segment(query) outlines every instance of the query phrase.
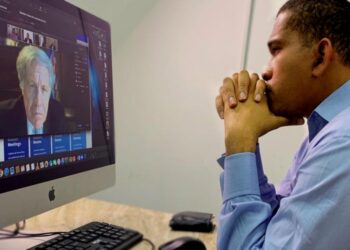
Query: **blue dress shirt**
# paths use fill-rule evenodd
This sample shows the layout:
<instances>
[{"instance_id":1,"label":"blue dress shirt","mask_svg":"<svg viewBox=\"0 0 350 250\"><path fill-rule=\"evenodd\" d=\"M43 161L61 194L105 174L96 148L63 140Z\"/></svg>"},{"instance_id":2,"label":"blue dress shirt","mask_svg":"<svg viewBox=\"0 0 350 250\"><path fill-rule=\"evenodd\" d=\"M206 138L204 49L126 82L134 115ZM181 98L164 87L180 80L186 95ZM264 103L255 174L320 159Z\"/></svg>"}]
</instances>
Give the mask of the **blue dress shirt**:
<instances>
[{"instance_id":1,"label":"blue dress shirt","mask_svg":"<svg viewBox=\"0 0 350 250\"><path fill-rule=\"evenodd\" d=\"M304 141L295 156L292 164L277 193L272 185L268 184L267 179L264 174L258 146L255 153L239 153L222 158L218 161L224 170L220 177L223 203L219 219L218 241L217 246L219 250L258 249L278 250L285 249L301 250L306 249L329 250L350 249L350 243L348 239L350 230L350 79L323 101L313 112L308 120L309 136Z\"/></svg>"}]
</instances>

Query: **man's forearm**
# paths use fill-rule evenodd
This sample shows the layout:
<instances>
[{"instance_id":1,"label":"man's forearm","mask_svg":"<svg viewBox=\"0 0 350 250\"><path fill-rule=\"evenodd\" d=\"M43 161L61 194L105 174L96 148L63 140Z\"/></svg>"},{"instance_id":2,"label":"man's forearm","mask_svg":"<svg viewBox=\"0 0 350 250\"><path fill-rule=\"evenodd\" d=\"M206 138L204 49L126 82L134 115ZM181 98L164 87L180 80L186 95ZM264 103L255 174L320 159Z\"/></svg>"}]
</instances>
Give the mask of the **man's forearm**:
<instances>
[{"instance_id":1,"label":"man's forearm","mask_svg":"<svg viewBox=\"0 0 350 250\"><path fill-rule=\"evenodd\" d=\"M252 247L260 248L263 244L263 237L265 233L267 225L271 217L272 211L272 206L261 199L258 173L256 163L257 163L255 153L242 153L232 155L225 158L224 175L222 179L223 183L223 205L220 216L220 226L218 236L218 249L249 249Z\"/></svg>"}]
</instances>

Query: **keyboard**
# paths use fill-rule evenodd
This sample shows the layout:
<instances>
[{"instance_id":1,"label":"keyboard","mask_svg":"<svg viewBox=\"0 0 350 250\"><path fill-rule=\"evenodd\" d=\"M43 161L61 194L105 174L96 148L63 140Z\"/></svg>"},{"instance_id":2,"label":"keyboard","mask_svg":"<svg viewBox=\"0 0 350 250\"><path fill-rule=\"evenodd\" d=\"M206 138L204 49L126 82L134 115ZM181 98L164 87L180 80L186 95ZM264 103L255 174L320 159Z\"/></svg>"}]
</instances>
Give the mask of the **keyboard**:
<instances>
[{"instance_id":1,"label":"keyboard","mask_svg":"<svg viewBox=\"0 0 350 250\"><path fill-rule=\"evenodd\" d=\"M133 246L140 242L143 238L142 234L136 231L118 226L105 223L101 222L92 222L87 224L49 240L28 249L29 250L43 250L41 249L50 250L64 249L85 250L120 250L129 249Z\"/></svg>"}]
</instances>

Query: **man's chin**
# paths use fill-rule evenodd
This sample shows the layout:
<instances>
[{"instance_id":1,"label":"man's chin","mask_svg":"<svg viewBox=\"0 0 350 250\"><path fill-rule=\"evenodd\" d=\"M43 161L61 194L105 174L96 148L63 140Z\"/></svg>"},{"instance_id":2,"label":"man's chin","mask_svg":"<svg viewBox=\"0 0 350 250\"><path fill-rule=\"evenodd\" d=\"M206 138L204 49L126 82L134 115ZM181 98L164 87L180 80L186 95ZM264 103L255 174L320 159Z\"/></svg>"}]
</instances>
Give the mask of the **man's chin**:
<instances>
[{"instance_id":1,"label":"man's chin","mask_svg":"<svg viewBox=\"0 0 350 250\"><path fill-rule=\"evenodd\" d=\"M276 102L272 102L271 99L268 99L268 106L270 110L273 114L277 116L288 117L292 117L294 116L290 114L292 113L286 108L282 107L278 105L276 105Z\"/></svg>"},{"instance_id":2,"label":"man's chin","mask_svg":"<svg viewBox=\"0 0 350 250\"><path fill-rule=\"evenodd\" d=\"M34 119L36 120L32 121L32 124L35 129L39 129L43 127L44 120L42 119Z\"/></svg>"},{"instance_id":3,"label":"man's chin","mask_svg":"<svg viewBox=\"0 0 350 250\"><path fill-rule=\"evenodd\" d=\"M276 106L276 102L272 101L272 99L270 95L267 96L267 101L269 109L273 114L277 116L281 116L281 112L277 105Z\"/></svg>"},{"instance_id":4,"label":"man's chin","mask_svg":"<svg viewBox=\"0 0 350 250\"><path fill-rule=\"evenodd\" d=\"M273 105L269 106L269 108L272 113L277 116L293 118L291 117L303 117L303 115L304 114L293 111L290 109L283 107L277 107Z\"/></svg>"}]
</instances>

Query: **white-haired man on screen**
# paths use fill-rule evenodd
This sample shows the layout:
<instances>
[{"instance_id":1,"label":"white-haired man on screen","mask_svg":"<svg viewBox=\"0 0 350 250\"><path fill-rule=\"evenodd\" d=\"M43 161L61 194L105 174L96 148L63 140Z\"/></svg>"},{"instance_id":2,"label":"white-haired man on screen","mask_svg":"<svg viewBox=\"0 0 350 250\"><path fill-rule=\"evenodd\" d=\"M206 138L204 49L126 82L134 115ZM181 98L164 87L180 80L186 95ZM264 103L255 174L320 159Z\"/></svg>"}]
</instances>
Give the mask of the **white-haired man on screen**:
<instances>
[{"instance_id":1,"label":"white-haired man on screen","mask_svg":"<svg viewBox=\"0 0 350 250\"><path fill-rule=\"evenodd\" d=\"M57 101L52 98L52 92L54 88L55 80L55 72L51 61L46 52L34 46L25 46L20 51L17 58L16 65L19 83L22 95L18 99L6 101L6 105L2 104L0 105L3 109L5 105L7 110L3 124L0 127L0 134L3 131L12 136L31 135L50 133L63 133L65 129L65 123L64 111L61 105Z\"/></svg>"}]
</instances>

